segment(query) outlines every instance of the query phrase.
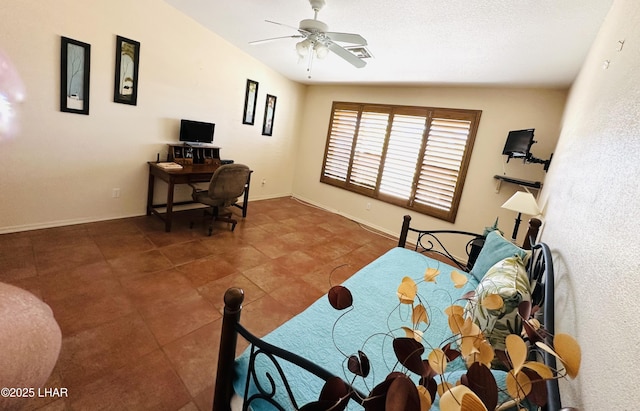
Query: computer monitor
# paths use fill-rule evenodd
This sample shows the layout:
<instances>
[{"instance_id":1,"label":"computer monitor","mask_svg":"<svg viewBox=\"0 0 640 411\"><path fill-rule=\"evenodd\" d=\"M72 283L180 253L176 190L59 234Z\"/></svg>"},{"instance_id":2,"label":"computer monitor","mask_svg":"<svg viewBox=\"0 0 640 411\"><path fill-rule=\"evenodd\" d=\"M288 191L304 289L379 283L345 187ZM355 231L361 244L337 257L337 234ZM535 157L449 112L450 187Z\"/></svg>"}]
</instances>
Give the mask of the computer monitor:
<instances>
[{"instance_id":1,"label":"computer monitor","mask_svg":"<svg viewBox=\"0 0 640 411\"><path fill-rule=\"evenodd\" d=\"M510 157L508 158L525 158L529 157L530 150L533 143L534 129L525 129L521 130L509 131L502 154Z\"/></svg>"},{"instance_id":2,"label":"computer monitor","mask_svg":"<svg viewBox=\"0 0 640 411\"><path fill-rule=\"evenodd\" d=\"M205 122L181 119L179 140L188 143L212 143L214 135L215 125L216 124Z\"/></svg>"}]
</instances>

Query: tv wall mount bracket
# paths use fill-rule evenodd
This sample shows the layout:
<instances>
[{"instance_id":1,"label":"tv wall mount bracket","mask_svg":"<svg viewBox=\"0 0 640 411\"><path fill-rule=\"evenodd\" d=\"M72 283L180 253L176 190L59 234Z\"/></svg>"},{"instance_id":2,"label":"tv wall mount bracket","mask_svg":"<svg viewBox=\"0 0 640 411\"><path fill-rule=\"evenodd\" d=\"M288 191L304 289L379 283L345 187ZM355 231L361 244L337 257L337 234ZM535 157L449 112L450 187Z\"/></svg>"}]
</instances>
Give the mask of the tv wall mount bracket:
<instances>
[{"instance_id":1,"label":"tv wall mount bracket","mask_svg":"<svg viewBox=\"0 0 640 411\"><path fill-rule=\"evenodd\" d=\"M524 163L543 164L543 168L546 173L549 168L551 161L553 157L553 153L551 154L549 159L545 160L535 157L529 152L526 155L517 157L512 155L508 155L507 160L507 164L511 158L522 158ZM532 141L531 145L537 142L536 141Z\"/></svg>"}]
</instances>

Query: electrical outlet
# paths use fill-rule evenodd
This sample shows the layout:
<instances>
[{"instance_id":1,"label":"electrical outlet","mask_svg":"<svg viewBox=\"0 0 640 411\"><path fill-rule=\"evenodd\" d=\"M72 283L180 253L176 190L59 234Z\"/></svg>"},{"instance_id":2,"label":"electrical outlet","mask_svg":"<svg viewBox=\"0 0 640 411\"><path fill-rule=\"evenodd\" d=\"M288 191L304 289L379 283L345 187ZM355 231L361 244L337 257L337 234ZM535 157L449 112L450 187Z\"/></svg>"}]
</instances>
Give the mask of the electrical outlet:
<instances>
[{"instance_id":1,"label":"electrical outlet","mask_svg":"<svg viewBox=\"0 0 640 411\"><path fill-rule=\"evenodd\" d=\"M121 192L120 188L113 188L112 191L112 198L120 198L120 194Z\"/></svg>"},{"instance_id":2,"label":"electrical outlet","mask_svg":"<svg viewBox=\"0 0 640 411\"><path fill-rule=\"evenodd\" d=\"M368 202L366 204L366 209L368 212L371 208L371 204L372 203Z\"/></svg>"},{"instance_id":3,"label":"electrical outlet","mask_svg":"<svg viewBox=\"0 0 640 411\"><path fill-rule=\"evenodd\" d=\"M262 179L261 184L263 186L265 186L266 182L266 179Z\"/></svg>"}]
</instances>

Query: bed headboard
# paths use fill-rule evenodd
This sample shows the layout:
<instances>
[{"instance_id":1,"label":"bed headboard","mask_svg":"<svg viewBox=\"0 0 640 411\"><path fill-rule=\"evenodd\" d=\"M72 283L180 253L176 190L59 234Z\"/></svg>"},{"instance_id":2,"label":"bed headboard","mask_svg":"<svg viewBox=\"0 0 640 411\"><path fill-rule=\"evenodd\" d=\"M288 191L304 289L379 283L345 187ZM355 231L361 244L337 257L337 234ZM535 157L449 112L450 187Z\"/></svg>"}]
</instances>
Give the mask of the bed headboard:
<instances>
[{"instance_id":1,"label":"bed headboard","mask_svg":"<svg viewBox=\"0 0 640 411\"><path fill-rule=\"evenodd\" d=\"M403 222L398 243L398 247L407 248L407 241L409 233L415 233L417 238L415 244L409 247L418 252L427 254L432 257L436 257L444 258L446 262L451 264L468 273L472 268L484 243L485 238L483 234L457 230L421 230L410 227L411 219L411 215L404 215ZM529 222L529 226L528 231L525 237L525 242L522 248L526 250L531 250L531 244L535 244L541 224L540 219L532 218ZM464 238L466 242L465 248L466 256L455 256L446 240L449 237Z\"/></svg>"},{"instance_id":2,"label":"bed headboard","mask_svg":"<svg viewBox=\"0 0 640 411\"><path fill-rule=\"evenodd\" d=\"M398 243L398 247L407 248L407 241L409 233L415 233L417 237L414 247L408 247L418 252L428 254L430 257L442 259L447 263L449 263L466 272L470 271L484 243L484 235L476 233L456 230L421 230L410 227L411 216L406 214L403 218L403 223ZM454 255L447 241L447 237L455 237L459 239L463 238L466 242L465 247L466 257L462 258Z\"/></svg>"}]
</instances>

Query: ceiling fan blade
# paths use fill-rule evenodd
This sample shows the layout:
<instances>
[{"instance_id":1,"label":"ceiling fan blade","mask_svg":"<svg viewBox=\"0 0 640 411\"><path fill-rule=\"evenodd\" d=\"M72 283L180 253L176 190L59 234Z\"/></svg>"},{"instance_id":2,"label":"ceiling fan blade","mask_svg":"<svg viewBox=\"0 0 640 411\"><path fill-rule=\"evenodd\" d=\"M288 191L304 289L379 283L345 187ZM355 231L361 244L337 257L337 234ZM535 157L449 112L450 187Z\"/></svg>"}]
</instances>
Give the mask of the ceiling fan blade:
<instances>
[{"instance_id":1,"label":"ceiling fan blade","mask_svg":"<svg viewBox=\"0 0 640 411\"><path fill-rule=\"evenodd\" d=\"M358 68L366 67L366 62L353 54L339 45L330 41L327 46L330 50L338 55L351 64Z\"/></svg>"},{"instance_id":2,"label":"ceiling fan blade","mask_svg":"<svg viewBox=\"0 0 640 411\"><path fill-rule=\"evenodd\" d=\"M290 28L296 31L300 30L298 29L300 28L296 27L281 23L274 21L269 20L265 20L265 22L266 22L278 25L285 27Z\"/></svg>"},{"instance_id":3,"label":"ceiling fan blade","mask_svg":"<svg viewBox=\"0 0 640 411\"><path fill-rule=\"evenodd\" d=\"M291 38L303 38L306 36L300 35L291 35L289 36L285 36L270 38L260 40L252 41L247 44L251 45L256 45L277 40Z\"/></svg>"},{"instance_id":4,"label":"ceiling fan blade","mask_svg":"<svg viewBox=\"0 0 640 411\"><path fill-rule=\"evenodd\" d=\"M343 42L348 43L361 45L366 46L368 42L361 35L352 33L327 32L326 35L328 37L333 41Z\"/></svg>"}]
</instances>

